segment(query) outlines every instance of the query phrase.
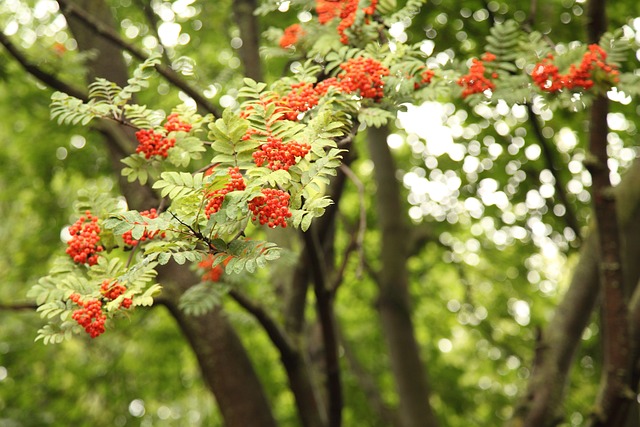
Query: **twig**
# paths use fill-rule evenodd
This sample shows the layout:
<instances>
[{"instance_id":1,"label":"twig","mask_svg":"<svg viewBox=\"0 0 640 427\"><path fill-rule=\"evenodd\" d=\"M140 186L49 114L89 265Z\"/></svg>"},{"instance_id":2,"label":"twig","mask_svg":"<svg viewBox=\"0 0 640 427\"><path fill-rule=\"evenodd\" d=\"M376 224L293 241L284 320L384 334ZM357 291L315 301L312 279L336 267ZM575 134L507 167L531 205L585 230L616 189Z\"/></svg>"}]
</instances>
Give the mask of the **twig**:
<instances>
[{"instance_id":1,"label":"twig","mask_svg":"<svg viewBox=\"0 0 640 427\"><path fill-rule=\"evenodd\" d=\"M82 21L99 35L126 51L139 60L144 62L149 57L140 49L122 39L115 31L99 22L99 21L85 11L72 4L69 0L57 0L60 5L67 12L75 16ZM189 96L204 110L217 116L219 116L216 108L203 96L180 77L174 70L167 66L162 64L155 65L155 69L169 82Z\"/></svg>"},{"instance_id":2,"label":"twig","mask_svg":"<svg viewBox=\"0 0 640 427\"><path fill-rule=\"evenodd\" d=\"M357 189L359 199L360 209L359 224L356 242L359 255L359 262L357 272L356 271L357 277L360 277L362 273L364 258L364 241L367 225L366 215L367 215L366 209L365 188L363 184L354 172L345 164L341 164L340 168L345 175L353 182Z\"/></svg>"},{"instance_id":3,"label":"twig","mask_svg":"<svg viewBox=\"0 0 640 427\"><path fill-rule=\"evenodd\" d=\"M46 85L54 89L68 94L84 101L88 101L87 94L69 85L58 78L54 75L46 72L36 65L29 61L26 57L10 40L3 32L0 32L0 42L12 57L18 61L23 68L23 69Z\"/></svg>"},{"instance_id":4,"label":"twig","mask_svg":"<svg viewBox=\"0 0 640 427\"><path fill-rule=\"evenodd\" d=\"M359 248L357 241L357 237L355 232L351 232L351 237L344 254L343 253L342 261L333 279L332 284L330 288L332 296L335 296L338 288L342 284L350 256L353 251ZM362 265L362 268L364 268L364 253L362 253L362 257L360 261Z\"/></svg>"}]
</instances>

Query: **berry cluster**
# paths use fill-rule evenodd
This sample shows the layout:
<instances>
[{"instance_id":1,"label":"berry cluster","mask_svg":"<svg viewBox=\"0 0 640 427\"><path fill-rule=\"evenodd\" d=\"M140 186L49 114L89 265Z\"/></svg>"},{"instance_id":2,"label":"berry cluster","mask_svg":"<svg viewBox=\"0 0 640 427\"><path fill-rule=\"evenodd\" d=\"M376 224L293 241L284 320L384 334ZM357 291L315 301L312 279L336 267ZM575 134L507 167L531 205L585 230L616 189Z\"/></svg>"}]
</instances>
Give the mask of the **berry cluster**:
<instances>
[{"instance_id":1,"label":"berry cluster","mask_svg":"<svg viewBox=\"0 0 640 427\"><path fill-rule=\"evenodd\" d=\"M74 293L70 296L70 300L82 307L72 313L72 317L77 323L81 325L90 336L94 338L105 332L105 326L106 316L102 310L102 302L97 299L90 299L86 301L81 301L80 295Z\"/></svg>"},{"instance_id":2,"label":"berry cluster","mask_svg":"<svg viewBox=\"0 0 640 427\"><path fill-rule=\"evenodd\" d=\"M321 96L314 88L312 83L299 82L291 85L291 91L281 98L278 103L285 111L284 117L288 120L296 121L299 114L309 110L317 105Z\"/></svg>"},{"instance_id":3,"label":"berry cluster","mask_svg":"<svg viewBox=\"0 0 640 427\"><path fill-rule=\"evenodd\" d=\"M224 272L223 265L226 266L232 258L230 256L223 260L222 264L213 265L216 260L216 256L212 254L208 254L207 257L198 263L198 267L204 270L204 272L201 277L203 281L218 282Z\"/></svg>"},{"instance_id":4,"label":"berry cluster","mask_svg":"<svg viewBox=\"0 0 640 427\"><path fill-rule=\"evenodd\" d=\"M262 144L258 150L252 154L256 165L260 167L267 161L267 167L272 170L287 170L296 163L296 158L304 157L310 150L311 146L305 143L301 143L293 141L285 144L282 139L273 136L269 136L266 143Z\"/></svg>"},{"instance_id":5,"label":"berry cluster","mask_svg":"<svg viewBox=\"0 0 640 427\"><path fill-rule=\"evenodd\" d=\"M279 43L282 48L286 48L294 46L298 42L299 38L305 35L305 32L300 25L296 23L289 26L289 27L285 28L284 33Z\"/></svg>"},{"instance_id":6,"label":"berry cluster","mask_svg":"<svg viewBox=\"0 0 640 427\"><path fill-rule=\"evenodd\" d=\"M316 11L318 15L318 19L319 23L324 25L340 15L341 12L344 5L344 2L340 0L316 0Z\"/></svg>"},{"instance_id":7,"label":"berry cluster","mask_svg":"<svg viewBox=\"0 0 640 427\"><path fill-rule=\"evenodd\" d=\"M168 154L169 149L175 146L175 139L171 138L167 138L162 133L154 131L150 129L142 129L135 134L139 144L136 149L136 153L143 153L146 159L149 159L154 156L160 156L166 158ZM169 126L173 127L174 123Z\"/></svg>"},{"instance_id":8,"label":"berry cluster","mask_svg":"<svg viewBox=\"0 0 640 427\"><path fill-rule=\"evenodd\" d=\"M74 224L69 227L69 231L71 238L67 243L66 253L71 256L74 262L81 264L96 265L98 258L98 254L104 250L103 246L99 245L101 229L98 224L98 218L92 215L90 211L86 211L84 216L81 216Z\"/></svg>"},{"instance_id":9,"label":"berry cluster","mask_svg":"<svg viewBox=\"0 0 640 427\"><path fill-rule=\"evenodd\" d=\"M205 208L205 214L207 218L220 210L226 194L233 191L241 191L245 189L246 185L238 167L230 168L228 170L228 174L230 178L229 182L221 189L209 192L206 194L206 198L209 199Z\"/></svg>"},{"instance_id":10,"label":"berry cluster","mask_svg":"<svg viewBox=\"0 0 640 427\"><path fill-rule=\"evenodd\" d=\"M153 232L150 232L145 229L143 234L138 241L132 238L132 231L128 231L122 234L125 245L129 247L133 247L140 243L153 238L159 234L160 232L157 230ZM153 209L142 211L140 212L141 216L151 219L154 219L158 217L156 209L152 208ZM164 233L160 236L164 238ZM147 223L143 223L142 225L147 225Z\"/></svg>"},{"instance_id":11,"label":"berry cluster","mask_svg":"<svg viewBox=\"0 0 640 427\"><path fill-rule=\"evenodd\" d=\"M417 76L415 81L414 82L414 89L416 90L431 83L431 81L435 75L435 72L431 70L428 69L423 71Z\"/></svg>"},{"instance_id":12,"label":"berry cluster","mask_svg":"<svg viewBox=\"0 0 640 427\"><path fill-rule=\"evenodd\" d=\"M593 44L588 46L588 51L584 54L581 62L579 66L572 64L569 69L568 73L564 75L560 74L558 68L553 62L554 56L551 54L535 65L531 75L534 82L541 90L552 93L567 89L572 90L577 88L590 89L594 84L594 79L606 82L609 86L617 82L619 72L615 67L605 62L607 54L599 45Z\"/></svg>"},{"instance_id":13,"label":"berry cluster","mask_svg":"<svg viewBox=\"0 0 640 427\"><path fill-rule=\"evenodd\" d=\"M104 280L101 286L101 292L104 297L108 300L114 300L124 293L126 291L126 287L116 281L111 282L110 280ZM127 309L132 305L132 298L124 298L121 303L120 307Z\"/></svg>"},{"instance_id":14,"label":"berry cluster","mask_svg":"<svg viewBox=\"0 0 640 427\"><path fill-rule=\"evenodd\" d=\"M181 121L179 117L178 113L173 113L168 116L164 127L167 132L176 131L181 131L188 132L192 129L192 125L186 122Z\"/></svg>"},{"instance_id":15,"label":"berry cluster","mask_svg":"<svg viewBox=\"0 0 640 427\"><path fill-rule=\"evenodd\" d=\"M462 94L463 99L472 94L482 93L487 90L491 90L495 89L495 85L489 78L485 76L485 62L491 62L495 60L496 56L490 53L485 53L481 59L473 59L472 64L469 69L469 73L458 79L457 83L464 88ZM494 79L498 77L496 73L494 73L490 76Z\"/></svg>"},{"instance_id":16,"label":"berry cluster","mask_svg":"<svg viewBox=\"0 0 640 427\"><path fill-rule=\"evenodd\" d=\"M285 229L287 225L285 220L293 215L289 209L289 205L290 195L283 191L275 189L262 189L263 196L256 197L249 202L249 208L253 214L252 221L258 221L262 225L267 225L271 228L275 228L279 225Z\"/></svg>"},{"instance_id":17,"label":"berry cluster","mask_svg":"<svg viewBox=\"0 0 640 427\"><path fill-rule=\"evenodd\" d=\"M380 100L384 94L384 82L381 78L389 75L389 69L385 67L379 62L371 58L358 57L350 59L345 63L340 65L340 68L345 71L337 76L338 87L342 91L348 93L355 93L357 90L363 98L370 98L376 100Z\"/></svg>"},{"instance_id":18,"label":"berry cluster","mask_svg":"<svg viewBox=\"0 0 640 427\"><path fill-rule=\"evenodd\" d=\"M359 0L316 0L316 11L318 15L318 20L320 24L325 24L331 21L335 18L339 17L341 21L338 25L338 33L343 44L348 44L349 40L345 31L354 24L358 7ZM371 0L371 5L363 9L364 14L369 16L374 14L378 0Z\"/></svg>"}]
</instances>

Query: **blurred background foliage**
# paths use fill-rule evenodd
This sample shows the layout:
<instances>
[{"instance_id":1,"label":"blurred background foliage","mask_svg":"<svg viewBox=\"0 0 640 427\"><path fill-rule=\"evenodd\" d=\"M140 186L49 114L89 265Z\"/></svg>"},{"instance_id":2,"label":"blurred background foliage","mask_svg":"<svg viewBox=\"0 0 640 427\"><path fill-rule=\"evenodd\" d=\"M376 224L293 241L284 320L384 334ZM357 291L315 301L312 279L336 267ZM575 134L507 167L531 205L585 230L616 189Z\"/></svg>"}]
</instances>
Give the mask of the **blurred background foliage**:
<instances>
[{"instance_id":1,"label":"blurred background foliage","mask_svg":"<svg viewBox=\"0 0 640 427\"><path fill-rule=\"evenodd\" d=\"M541 137L525 107L469 108L457 99L444 99L403 112L389 141L399 166L398 177L404 184L407 213L416 225L415 250L409 260L415 327L432 382L434 407L446 426L495 425L508 418L529 377L537 330L544 326L567 285L590 220L589 174L584 170L586 113L551 111L534 104ZM8 308L25 303L27 289L47 271L49 258L63 250L60 230L72 221L74 199L81 187L109 193L117 183L97 135L85 129L58 126L49 120L49 91L31 77L4 51L0 50L0 353L0 423L1 427L56 425L92 426L157 425L222 425L211 396L203 384L193 355L172 319L161 306L137 311L97 340L75 339L55 347L33 342L41 320L33 310ZM126 40L150 50L158 48L158 36L139 5L154 7L166 54L182 74L221 107L233 105L243 74L237 50L241 41L231 15L231 2L111 0L112 9ZM527 2L432 0L396 34L407 43L422 42L434 61L460 60L481 56L491 23L512 18L548 35L557 45L584 39L585 2L570 0ZM377 286L361 272L358 257L352 257L335 306L344 341L342 360L347 368L354 361L372 374L388 404L396 402L375 309ZM59 73L70 81L83 81L83 58L77 51L53 0L6 0L0 3L0 27L39 67ZM262 379L278 420L284 425L297 424L294 403L276 352L257 323L232 303L225 303ZM583 345L574 368L563 426L580 425L595 395L599 376L597 354L598 323L596 318L583 335ZM637 154L637 105L623 100L613 104L609 120L613 178L616 183ZM372 167L364 140L356 140L353 168L364 183L368 221L364 265L376 268L380 232L374 228ZM345 426L383 426L371 412L353 369L345 369ZM350 183L340 203L337 253L343 253L360 212L357 187ZM640 38L640 4L634 0L609 2L611 28L626 26L625 35ZM297 22L303 11L313 12L312 1L295 1L261 18L262 30ZM161 80L141 95L140 103L167 110L187 98ZM265 286L266 271L244 284L247 293L275 306L279 303L277 290ZM264 59L265 81L272 81L289 72L293 60L272 55ZM558 200L556 180L565 188L568 205ZM631 57L626 69L637 68L637 59Z\"/></svg>"}]
</instances>

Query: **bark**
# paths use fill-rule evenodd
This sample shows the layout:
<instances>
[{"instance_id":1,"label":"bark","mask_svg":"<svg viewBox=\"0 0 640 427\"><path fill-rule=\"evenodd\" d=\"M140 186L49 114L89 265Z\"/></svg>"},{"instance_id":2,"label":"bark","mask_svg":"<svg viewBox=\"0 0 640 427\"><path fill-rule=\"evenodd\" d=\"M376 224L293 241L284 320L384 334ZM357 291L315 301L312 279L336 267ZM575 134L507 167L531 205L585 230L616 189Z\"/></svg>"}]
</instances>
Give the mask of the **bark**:
<instances>
[{"instance_id":1,"label":"bark","mask_svg":"<svg viewBox=\"0 0 640 427\"><path fill-rule=\"evenodd\" d=\"M202 317L188 317L177 308L178 297L190 286L200 281L186 266L173 265L160 270L158 279L164 286L164 303L176 319L197 357L205 381L215 396L227 427L263 426L274 427L275 423L269 404L258 377L240 340L221 309L216 310ZM127 70L120 47L102 36L85 20L72 13L65 16L70 28L82 51L93 50L98 53L88 64L89 78L102 77L125 86L128 77ZM120 161L133 147L131 135L115 124L102 122L98 128L104 134L115 173L119 173L122 166ZM151 189L121 180L121 189L131 208L139 209L157 205L157 200ZM106 2L93 0L74 1L74 6L99 19L102 26L113 30L112 16ZM65 8L60 7L64 14Z\"/></svg>"},{"instance_id":2,"label":"bark","mask_svg":"<svg viewBox=\"0 0 640 427\"><path fill-rule=\"evenodd\" d=\"M405 427L429 427L439 425L429 402L429 387L425 368L420 357L420 352L414 331L409 304L407 260L409 239L408 230L400 213L404 211L402 203L399 184L395 177L396 168L386 140L388 132L385 128L380 129L370 128L368 134L370 157L375 165L374 173L377 189L376 197L377 205L378 226L381 231L381 269L378 273L379 296L377 306L380 314L383 335L387 345L391 368L396 384L400 401L399 407L401 423Z\"/></svg>"},{"instance_id":3,"label":"bark","mask_svg":"<svg viewBox=\"0 0 640 427\"><path fill-rule=\"evenodd\" d=\"M158 270L164 286L163 293L163 301L179 325L189 342L196 356L202 371L205 382L213 392L227 427L239 427L254 426L275 427L276 423L271 413L270 406L256 373L240 340L220 307L198 317L185 315L177 306L180 295L189 288L192 283L198 283L198 278L191 272L182 266L171 264Z\"/></svg>"},{"instance_id":4,"label":"bark","mask_svg":"<svg viewBox=\"0 0 640 427\"><path fill-rule=\"evenodd\" d=\"M233 11L236 23L239 29L242 41L242 45L239 49L239 54L245 70L245 75L257 81L262 81L263 78L261 60L259 54L259 48L260 30L259 23L254 13L257 7L257 0L238 0L233 2Z\"/></svg>"},{"instance_id":5,"label":"bark","mask_svg":"<svg viewBox=\"0 0 640 427\"><path fill-rule=\"evenodd\" d=\"M597 304L600 283L598 274L599 254L595 229L585 241L569 287L566 293L538 342L533 367L526 394L516 408L513 418L507 424L511 426L537 426L541 427L555 425L562 417L562 403L568 380L568 373L583 332ZM636 161L614 191L618 205L618 219L624 236L635 236L640 228L640 188L637 184L640 180L640 162ZM637 281L640 274L637 259L640 249L636 239L632 239L628 244L625 252L630 271L628 278Z\"/></svg>"},{"instance_id":6,"label":"bark","mask_svg":"<svg viewBox=\"0 0 640 427\"><path fill-rule=\"evenodd\" d=\"M600 389L590 426L620 426L624 424L631 400L635 398L630 382L631 377L629 331L627 297L629 293L625 287L620 250L621 246L617 217L617 207L610 180L609 173L607 147L607 136L608 132L607 117L609 110L608 99L604 93L596 98L590 110L589 144L592 160L589 166L592 177L592 197L599 238L600 264L600 276L603 297L602 322L602 335L604 356ZM597 43L606 29L606 2L602 0L590 0L587 10L587 32L590 43Z\"/></svg>"}]
</instances>

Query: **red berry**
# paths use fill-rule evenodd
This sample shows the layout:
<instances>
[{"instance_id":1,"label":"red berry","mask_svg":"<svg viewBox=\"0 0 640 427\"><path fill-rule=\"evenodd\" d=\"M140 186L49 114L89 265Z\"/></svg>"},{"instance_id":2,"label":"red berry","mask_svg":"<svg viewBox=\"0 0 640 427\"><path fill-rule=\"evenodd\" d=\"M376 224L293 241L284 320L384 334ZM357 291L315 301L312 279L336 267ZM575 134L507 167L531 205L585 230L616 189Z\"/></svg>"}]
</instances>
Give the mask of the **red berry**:
<instances>
[{"instance_id":1,"label":"red berry","mask_svg":"<svg viewBox=\"0 0 640 427\"><path fill-rule=\"evenodd\" d=\"M230 177L230 181L221 189L209 192L205 196L208 200L208 201L205 207L205 214L207 218L220 210L226 194L233 191L241 191L245 189L246 185L238 167L231 168L228 168L228 173Z\"/></svg>"},{"instance_id":2,"label":"red berry","mask_svg":"<svg viewBox=\"0 0 640 427\"><path fill-rule=\"evenodd\" d=\"M271 228L275 228L279 225L285 229L287 225L285 220L293 215L289 210L289 205L290 195L283 191L275 189L262 189L263 196L256 197L249 202L249 208L253 214L253 221L257 221L262 225L267 225Z\"/></svg>"},{"instance_id":3,"label":"red berry","mask_svg":"<svg viewBox=\"0 0 640 427\"><path fill-rule=\"evenodd\" d=\"M100 239L100 234L101 230L98 224L98 218L92 215L90 211L86 211L84 216L81 216L74 224L69 227L69 231L71 238L67 243L66 253L71 256L74 262L81 264L96 265L98 258L98 253L104 250L103 246L99 245Z\"/></svg>"}]
</instances>

